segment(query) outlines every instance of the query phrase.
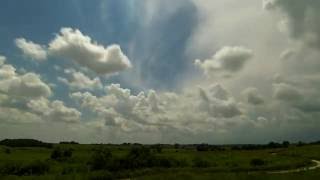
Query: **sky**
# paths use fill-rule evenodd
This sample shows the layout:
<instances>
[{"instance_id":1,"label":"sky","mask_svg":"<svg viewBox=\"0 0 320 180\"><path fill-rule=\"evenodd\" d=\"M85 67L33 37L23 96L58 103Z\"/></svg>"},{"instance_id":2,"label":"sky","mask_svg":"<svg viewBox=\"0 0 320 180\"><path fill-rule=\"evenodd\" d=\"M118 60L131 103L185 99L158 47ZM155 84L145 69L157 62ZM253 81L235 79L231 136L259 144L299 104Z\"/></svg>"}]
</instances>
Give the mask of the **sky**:
<instances>
[{"instance_id":1,"label":"sky","mask_svg":"<svg viewBox=\"0 0 320 180\"><path fill-rule=\"evenodd\" d=\"M32 138L50 142L69 141L73 140L82 143L117 143L132 142L152 144L157 143L204 143L217 144L266 143L270 141L314 141L320 139L320 23L320 1L308 0L167 0L67 0L31 0L27 1L13 0L1 0L0 5L0 139L11 138Z\"/></svg>"}]
</instances>

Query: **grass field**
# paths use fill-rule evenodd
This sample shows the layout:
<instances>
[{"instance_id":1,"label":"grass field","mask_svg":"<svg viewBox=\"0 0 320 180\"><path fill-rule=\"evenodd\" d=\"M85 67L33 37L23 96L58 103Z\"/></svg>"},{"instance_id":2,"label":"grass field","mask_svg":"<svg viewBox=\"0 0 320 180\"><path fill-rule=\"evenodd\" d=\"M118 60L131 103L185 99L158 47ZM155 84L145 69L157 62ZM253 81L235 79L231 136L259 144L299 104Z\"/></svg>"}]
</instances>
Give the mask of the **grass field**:
<instances>
[{"instance_id":1,"label":"grass field","mask_svg":"<svg viewBox=\"0 0 320 180\"><path fill-rule=\"evenodd\" d=\"M223 150L207 151L198 151L194 148L184 148L164 147L159 152L152 149L146 154L139 155L140 159L136 156L128 161L124 158L132 157L132 145L85 145L63 144L55 144L52 148L28 147L13 147L0 146L0 179L124 179L128 178L133 179L217 179L221 180L226 179L263 179L269 180L278 179L288 179L292 180L299 179L320 179L320 170L316 170L296 173L282 174L267 174L268 171L291 169L312 165L311 159L320 160L320 145L310 145L300 146L292 145L287 148L268 149L256 150L233 150L227 147ZM105 162L110 164L106 169L102 168L98 169L92 169L90 163L95 153L95 149L107 149L112 155L112 159L108 158ZM152 165L152 167L138 165L134 167L125 165L135 161L144 162L143 159L150 159L149 156L160 162L160 165ZM72 149L72 155L64 158L58 159L52 158L52 152L56 149ZM97 160L103 162L104 156L99 156ZM124 168L114 169L111 167L124 167ZM257 160L257 164L253 164L253 160ZM35 173L39 170L44 170L40 173ZM23 174L16 174L21 171Z\"/></svg>"}]
</instances>

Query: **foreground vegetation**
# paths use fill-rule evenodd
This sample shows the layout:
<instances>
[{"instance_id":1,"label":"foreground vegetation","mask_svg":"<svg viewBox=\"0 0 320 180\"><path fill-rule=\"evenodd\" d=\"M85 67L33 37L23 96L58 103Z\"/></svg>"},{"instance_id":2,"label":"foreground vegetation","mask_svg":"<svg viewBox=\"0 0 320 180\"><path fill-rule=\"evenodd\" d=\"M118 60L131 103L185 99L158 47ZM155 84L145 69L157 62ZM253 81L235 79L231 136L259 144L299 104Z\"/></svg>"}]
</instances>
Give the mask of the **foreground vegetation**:
<instances>
[{"instance_id":1,"label":"foreground vegetation","mask_svg":"<svg viewBox=\"0 0 320 180\"><path fill-rule=\"evenodd\" d=\"M81 145L75 142L63 142L59 144L54 144L42 143L38 141L22 140L6 140L0 142L0 179L122 179L126 178L139 179L254 179L318 179L320 176L320 171L318 170L289 174L269 174L265 172L278 170L293 169L312 165L311 159L320 160L320 147L319 143L308 144L300 143L290 145L290 142L276 143L270 143L266 145L244 145L222 146L214 146L205 144L197 145L145 145L133 144L111 145L94 144L88 145ZM31 143L30 147L27 143Z\"/></svg>"}]
</instances>

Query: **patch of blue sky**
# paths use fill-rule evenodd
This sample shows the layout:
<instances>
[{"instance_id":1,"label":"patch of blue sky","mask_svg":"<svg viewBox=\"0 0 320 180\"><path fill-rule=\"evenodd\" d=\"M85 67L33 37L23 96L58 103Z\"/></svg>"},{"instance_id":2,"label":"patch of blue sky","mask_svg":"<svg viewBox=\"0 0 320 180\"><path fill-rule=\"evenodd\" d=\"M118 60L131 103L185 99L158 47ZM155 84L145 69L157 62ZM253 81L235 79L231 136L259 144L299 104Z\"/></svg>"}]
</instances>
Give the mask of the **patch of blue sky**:
<instances>
[{"instance_id":1,"label":"patch of blue sky","mask_svg":"<svg viewBox=\"0 0 320 180\"><path fill-rule=\"evenodd\" d=\"M154 89L175 89L178 80L182 78L188 66L191 62L185 54L186 45L197 23L197 13L196 8L191 1L184 1L179 4L174 13L165 14L168 3L158 4L164 7L155 7L160 9L150 23L146 27L145 20L147 15L144 1L116 0L108 0L104 1L100 0L72 0L68 1L62 0L30 0L26 1L14 0L2 0L0 10L0 53L8 56L8 62L18 68L21 68L38 73L49 83L57 84L54 90L55 94L53 98L66 100L70 93L65 89L68 87L57 81L57 76L63 76L63 73L55 70L53 65L58 65L64 68L71 68L75 66L69 61L57 58L50 57L47 61L38 63L22 56L22 53L14 46L14 38L23 37L34 42L45 45L58 33L61 27L67 27L78 28L84 34L89 36L95 41L105 46L112 44L119 44L124 52L129 57L134 67L128 72L121 73L117 76L113 76L106 78L102 78L104 85L112 83L120 83L122 87L131 88L133 92L151 88ZM137 85L130 81L131 76L136 76L142 83Z\"/></svg>"}]
</instances>

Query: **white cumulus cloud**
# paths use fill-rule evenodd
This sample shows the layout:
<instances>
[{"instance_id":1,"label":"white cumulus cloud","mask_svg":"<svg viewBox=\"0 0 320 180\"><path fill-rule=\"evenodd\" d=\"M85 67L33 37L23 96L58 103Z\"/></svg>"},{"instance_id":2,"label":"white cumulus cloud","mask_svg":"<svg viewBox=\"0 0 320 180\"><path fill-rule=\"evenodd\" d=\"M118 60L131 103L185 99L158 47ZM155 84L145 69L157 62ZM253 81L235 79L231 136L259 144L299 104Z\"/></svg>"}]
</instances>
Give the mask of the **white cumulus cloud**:
<instances>
[{"instance_id":1,"label":"white cumulus cloud","mask_svg":"<svg viewBox=\"0 0 320 180\"><path fill-rule=\"evenodd\" d=\"M76 70L70 69L72 70L68 70L64 71L71 77L69 79L61 77L58 77L58 80L64 83L74 90L76 89L85 90L91 90L100 89L102 88L102 84L100 79L101 78L97 77L93 79L90 79L90 77L86 76L84 73L75 71Z\"/></svg>"},{"instance_id":2,"label":"white cumulus cloud","mask_svg":"<svg viewBox=\"0 0 320 180\"><path fill-rule=\"evenodd\" d=\"M80 122L81 112L74 108L66 107L62 101L54 100L56 101L50 102L48 99L42 98L39 99L31 100L27 105L32 111L40 115L44 120L48 120L52 121L70 123L76 123Z\"/></svg>"},{"instance_id":3,"label":"white cumulus cloud","mask_svg":"<svg viewBox=\"0 0 320 180\"><path fill-rule=\"evenodd\" d=\"M52 93L51 89L46 83L41 80L40 76L34 73L30 72L23 74L18 74L13 66L8 64L3 64L5 65L0 66L0 89L1 93L7 94L7 95L19 97L30 98L47 97L51 95Z\"/></svg>"},{"instance_id":4,"label":"white cumulus cloud","mask_svg":"<svg viewBox=\"0 0 320 180\"><path fill-rule=\"evenodd\" d=\"M106 95L98 97L88 92L83 93L79 92L71 94L71 98L75 100L84 108L96 113L98 118L104 119L106 126L110 126L117 127L124 131L155 130L153 131L170 128L182 131L212 131L208 126L221 126L221 128L227 128L229 124L224 123L234 121L234 125L238 123L235 117L239 117L242 113L234 99L219 85L213 85L208 88L197 88L191 91L178 94L170 92L161 93L151 90L147 93L143 92L133 95L130 90L121 88L119 84L112 84L106 88Z\"/></svg>"},{"instance_id":5,"label":"white cumulus cloud","mask_svg":"<svg viewBox=\"0 0 320 180\"><path fill-rule=\"evenodd\" d=\"M251 58L252 58L253 54L252 50L249 49L244 47L239 46L233 47L228 47L228 46L219 50L212 58L204 60L204 61L199 60L199 59L195 61L195 65L201 68L207 76L209 76L216 73L223 72L232 73L240 71L243 67L246 62L247 61Z\"/></svg>"},{"instance_id":6,"label":"white cumulus cloud","mask_svg":"<svg viewBox=\"0 0 320 180\"><path fill-rule=\"evenodd\" d=\"M1 55L0 56L0 66L3 65L6 60L6 57Z\"/></svg>"},{"instance_id":7,"label":"white cumulus cloud","mask_svg":"<svg viewBox=\"0 0 320 180\"><path fill-rule=\"evenodd\" d=\"M95 42L88 36L84 35L81 31L77 29L67 28L62 28L59 34L49 44L48 50L50 55L56 56L72 60L77 63L81 65L90 69L99 74L111 74L119 72L127 69L131 67L131 63L126 55L122 51L119 45L112 45L105 47Z\"/></svg>"},{"instance_id":8,"label":"white cumulus cloud","mask_svg":"<svg viewBox=\"0 0 320 180\"><path fill-rule=\"evenodd\" d=\"M47 59L47 54L46 47L43 46L35 43L31 41L27 41L26 39L22 38L17 38L15 41L16 46L28 57L29 57L35 60L42 61Z\"/></svg>"}]
</instances>

